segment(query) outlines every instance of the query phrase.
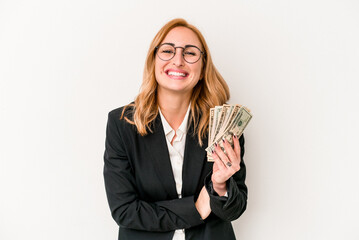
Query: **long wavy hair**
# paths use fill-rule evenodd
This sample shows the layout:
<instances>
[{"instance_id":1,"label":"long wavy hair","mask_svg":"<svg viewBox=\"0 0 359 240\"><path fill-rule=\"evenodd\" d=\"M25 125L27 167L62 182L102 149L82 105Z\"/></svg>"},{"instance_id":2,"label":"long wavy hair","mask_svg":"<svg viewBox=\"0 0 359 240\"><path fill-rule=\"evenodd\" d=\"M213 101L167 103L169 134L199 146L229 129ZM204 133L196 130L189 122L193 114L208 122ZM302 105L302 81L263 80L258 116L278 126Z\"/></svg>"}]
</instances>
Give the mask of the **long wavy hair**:
<instances>
[{"instance_id":1,"label":"long wavy hair","mask_svg":"<svg viewBox=\"0 0 359 240\"><path fill-rule=\"evenodd\" d=\"M228 86L223 78L214 66L208 46L202 34L197 28L181 18L177 18L170 21L161 28L152 41L146 58L142 84L139 92L134 102L125 106L122 112L121 117L131 124L135 125L140 135L145 136L148 132L152 132L153 123L159 113L158 111L157 90L158 84L155 77L155 47L161 44L161 43L166 36L173 28L181 26L192 30L198 37L203 47L205 54L201 56L203 63L202 73L203 78L193 88L190 101L191 105L189 120L192 121L194 128L193 134L197 135L199 143L202 147L203 143L202 139L208 134L209 116L209 109L218 105L222 105L228 101L230 94ZM128 107L132 108L131 120L126 116L125 112Z\"/></svg>"}]
</instances>

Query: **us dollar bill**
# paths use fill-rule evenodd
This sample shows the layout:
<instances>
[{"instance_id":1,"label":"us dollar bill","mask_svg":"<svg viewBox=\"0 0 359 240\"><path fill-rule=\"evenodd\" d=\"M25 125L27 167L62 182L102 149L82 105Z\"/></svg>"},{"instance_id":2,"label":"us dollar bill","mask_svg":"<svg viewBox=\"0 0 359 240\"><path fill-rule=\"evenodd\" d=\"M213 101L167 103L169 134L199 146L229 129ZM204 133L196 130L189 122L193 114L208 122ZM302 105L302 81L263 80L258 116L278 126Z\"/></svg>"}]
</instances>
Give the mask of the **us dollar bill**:
<instances>
[{"instance_id":1,"label":"us dollar bill","mask_svg":"<svg viewBox=\"0 0 359 240\"><path fill-rule=\"evenodd\" d=\"M252 116L248 110L244 107L239 107L237 104L238 110L235 115L233 114L232 113L231 119L227 120L228 125L223 128L224 130L218 133L217 132L218 136L216 136L214 141L210 141L208 142L208 146L206 149L207 153L208 161L213 161L213 158L211 156L216 144L218 144L222 149L225 152L223 145L222 139L226 139L230 144L233 148L233 140L232 136L236 134L239 138L241 136L244 130L248 124L252 117Z\"/></svg>"},{"instance_id":2,"label":"us dollar bill","mask_svg":"<svg viewBox=\"0 0 359 240\"><path fill-rule=\"evenodd\" d=\"M218 115L218 120L217 120L213 137L213 139L217 139L216 138L222 127L223 126L226 119L227 113L230 107L230 105L224 105L221 107L221 111Z\"/></svg>"},{"instance_id":3,"label":"us dollar bill","mask_svg":"<svg viewBox=\"0 0 359 240\"><path fill-rule=\"evenodd\" d=\"M209 124L208 139L210 141L212 135L212 131L214 118L214 110L216 109L212 108L210 110Z\"/></svg>"},{"instance_id":4,"label":"us dollar bill","mask_svg":"<svg viewBox=\"0 0 359 240\"><path fill-rule=\"evenodd\" d=\"M219 120L222 110L222 106L215 106L214 112L214 116L213 120L214 120L213 122L212 131L211 137L213 137L209 140L212 142L214 141L216 136L215 137L215 132L218 125Z\"/></svg>"},{"instance_id":5,"label":"us dollar bill","mask_svg":"<svg viewBox=\"0 0 359 240\"><path fill-rule=\"evenodd\" d=\"M240 105L231 105L225 104L223 105L225 108L229 108L227 112L226 110L226 115L222 115L221 112L223 108L221 107L223 106L216 106L215 108L211 108L210 110L209 129L208 146L210 146L215 138L214 135L217 135L216 130L222 131L224 127L227 127L228 122L232 119L232 115L237 113ZM207 155L208 161L214 161L210 152L207 152ZM221 124L219 118L221 117L224 116L224 122L225 123ZM222 125L222 126L219 130L218 125ZM235 111L232 110L236 107Z\"/></svg>"},{"instance_id":6,"label":"us dollar bill","mask_svg":"<svg viewBox=\"0 0 359 240\"><path fill-rule=\"evenodd\" d=\"M230 124L234 119L238 112L239 112L241 105L237 105L238 104L234 105L229 105L232 106L232 112L227 117L225 121L218 134L219 135L224 135L222 134L226 131ZM230 108L229 111L231 110Z\"/></svg>"}]
</instances>

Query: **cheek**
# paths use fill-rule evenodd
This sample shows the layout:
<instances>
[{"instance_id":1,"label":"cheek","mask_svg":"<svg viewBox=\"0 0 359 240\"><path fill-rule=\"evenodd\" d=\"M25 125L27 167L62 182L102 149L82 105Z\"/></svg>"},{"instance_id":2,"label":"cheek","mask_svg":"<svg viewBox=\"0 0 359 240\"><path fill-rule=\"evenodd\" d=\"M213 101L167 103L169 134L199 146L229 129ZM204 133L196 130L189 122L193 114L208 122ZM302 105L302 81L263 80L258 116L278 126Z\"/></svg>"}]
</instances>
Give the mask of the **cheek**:
<instances>
[{"instance_id":1,"label":"cheek","mask_svg":"<svg viewBox=\"0 0 359 240\"><path fill-rule=\"evenodd\" d=\"M157 75L165 73L163 72L166 64L167 63L161 63L161 62L156 60L155 67L155 74Z\"/></svg>"},{"instance_id":2,"label":"cheek","mask_svg":"<svg viewBox=\"0 0 359 240\"><path fill-rule=\"evenodd\" d=\"M194 71L196 76L199 77L200 77L202 69L202 64L200 64L194 68L193 71Z\"/></svg>"},{"instance_id":3,"label":"cheek","mask_svg":"<svg viewBox=\"0 0 359 240\"><path fill-rule=\"evenodd\" d=\"M163 70L162 70L160 65L156 64L155 67L155 78L157 79L161 74Z\"/></svg>"}]
</instances>

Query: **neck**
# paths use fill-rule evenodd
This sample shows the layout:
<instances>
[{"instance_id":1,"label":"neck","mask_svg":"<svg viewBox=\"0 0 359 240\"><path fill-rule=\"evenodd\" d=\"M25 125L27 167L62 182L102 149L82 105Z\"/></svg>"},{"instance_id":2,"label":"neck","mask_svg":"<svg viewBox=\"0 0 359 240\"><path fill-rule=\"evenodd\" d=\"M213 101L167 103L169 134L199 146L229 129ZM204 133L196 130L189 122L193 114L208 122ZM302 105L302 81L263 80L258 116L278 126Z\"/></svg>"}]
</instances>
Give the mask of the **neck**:
<instances>
[{"instance_id":1,"label":"neck","mask_svg":"<svg viewBox=\"0 0 359 240\"><path fill-rule=\"evenodd\" d=\"M161 112L171 127L176 131L181 124L186 114L190 100L191 93L185 94L167 94L169 93L163 94L159 89L158 94L158 103L161 110Z\"/></svg>"}]
</instances>

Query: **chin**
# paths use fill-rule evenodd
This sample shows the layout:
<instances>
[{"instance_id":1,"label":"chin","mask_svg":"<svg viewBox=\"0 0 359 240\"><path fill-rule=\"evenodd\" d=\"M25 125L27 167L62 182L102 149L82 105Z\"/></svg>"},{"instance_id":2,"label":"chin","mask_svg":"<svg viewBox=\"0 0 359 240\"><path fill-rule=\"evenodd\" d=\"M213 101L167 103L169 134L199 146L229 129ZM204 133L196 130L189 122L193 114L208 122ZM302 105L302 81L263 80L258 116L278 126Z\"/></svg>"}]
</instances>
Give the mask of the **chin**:
<instances>
[{"instance_id":1,"label":"chin","mask_svg":"<svg viewBox=\"0 0 359 240\"><path fill-rule=\"evenodd\" d=\"M170 86L163 87L164 90L167 91L175 93L183 93L183 94L188 92L189 90L190 92L189 88L188 88L184 86L172 86L174 85Z\"/></svg>"}]
</instances>

